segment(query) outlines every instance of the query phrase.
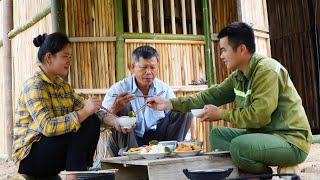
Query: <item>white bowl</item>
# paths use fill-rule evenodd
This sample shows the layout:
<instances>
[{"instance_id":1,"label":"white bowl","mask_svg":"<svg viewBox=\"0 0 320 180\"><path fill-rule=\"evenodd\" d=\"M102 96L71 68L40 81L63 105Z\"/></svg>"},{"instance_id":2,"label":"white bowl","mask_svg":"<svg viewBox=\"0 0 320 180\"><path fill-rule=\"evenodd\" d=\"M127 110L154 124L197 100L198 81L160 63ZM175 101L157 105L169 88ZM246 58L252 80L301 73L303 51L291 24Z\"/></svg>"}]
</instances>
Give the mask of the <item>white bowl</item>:
<instances>
[{"instance_id":1,"label":"white bowl","mask_svg":"<svg viewBox=\"0 0 320 180\"><path fill-rule=\"evenodd\" d=\"M122 116L118 118L117 117L117 121L120 125L121 126L125 128L131 128L136 122L136 117Z\"/></svg>"},{"instance_id":2,"label":"white bowl","mask_svg":"<svg viewBox=\"0 0 320 180\"><path fill-rule=\"evenodd\" d=\"M176 147L178 143L177 141L160 141L159 144L163 144L161 145L165 146L169 148L172 153Z\"/></svg>"},{"instance_id":3,"label":"white bowl","mask_svg":"<svg viewBox=\"0 0 320 180\"><path fill-rule=\"evenodd\" d=\"M199 117L204 113L204 109L192 109L191 112L194 116Z\"/></svg>"},{"instance_id":4,"label":"white bowl","mask_svg":"<svg viewBox=\"0 0 320 180\"><path fill-rule=\"evenodd\" d=\"M152 160L163 158L169 153L141 153L141 154L145 159Z\"/></svg>"}]
</instances>

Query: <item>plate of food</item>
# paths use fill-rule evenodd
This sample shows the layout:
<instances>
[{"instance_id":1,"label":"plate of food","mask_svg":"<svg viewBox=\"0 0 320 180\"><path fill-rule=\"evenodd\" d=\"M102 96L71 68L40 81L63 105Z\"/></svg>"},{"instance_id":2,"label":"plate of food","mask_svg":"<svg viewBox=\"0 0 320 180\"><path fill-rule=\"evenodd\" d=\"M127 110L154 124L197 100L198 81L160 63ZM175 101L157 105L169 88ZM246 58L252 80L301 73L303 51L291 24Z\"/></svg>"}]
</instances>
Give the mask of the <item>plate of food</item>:
<instances>
[{"instance_id":1,"label":"plate of food","mask_svg":"<svg viewBox=\"0 0 320 180\"><path fill-rule=\"evenodd\" d=\"M141 155L146 159L151 160L162 158L166 157L165 156L170 154L171 152L169 147L162 145L164 144L159 144L157 141L153 140L151 141L150 141L148 146L144 147L141 151Z\"/></svg>"},{"instance_id":2,"label":"plate of food","mask_svg":"<svg viewBox=\"0 0 320 180\"><path fill-rule=\"evenodd\" d=\"M202 150L202 143L200 146L199 142L180 142L177 147L174 151L174 154L175 152L177 156L182 157L194 156L199 154Z\"/></svg>"},{"instance_id":3,"label":"plate of food","mask_svg":"<svg viewBox=\"0 0 320 180\"><path fill-rule=\"evenodd\" d=\"M122 153L124 154L123 155L127 156L131 159L137 159L142 158L141 152L142 148L143 147L138 147L136 148L131 148L127 151Z\"/></svg>"}]
</instances>

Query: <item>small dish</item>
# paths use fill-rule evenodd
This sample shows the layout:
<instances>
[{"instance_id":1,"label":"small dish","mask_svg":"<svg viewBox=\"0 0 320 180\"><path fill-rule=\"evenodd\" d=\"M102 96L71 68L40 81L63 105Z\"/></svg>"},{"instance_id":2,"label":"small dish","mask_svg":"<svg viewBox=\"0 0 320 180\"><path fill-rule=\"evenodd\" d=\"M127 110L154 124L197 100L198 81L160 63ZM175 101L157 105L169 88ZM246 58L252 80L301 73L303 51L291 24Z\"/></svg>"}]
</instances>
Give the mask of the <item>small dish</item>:
<instances>
[{"instance_id":1,"label":"small dish","mask_svg":"<svg viewBox=\"0 0 320 180\"><path fill-rule=\"evenodd\" d=\"M199 117L204 113L204 109L192 109L191 112L195 117Z\"/></svg>"}]
</instances>

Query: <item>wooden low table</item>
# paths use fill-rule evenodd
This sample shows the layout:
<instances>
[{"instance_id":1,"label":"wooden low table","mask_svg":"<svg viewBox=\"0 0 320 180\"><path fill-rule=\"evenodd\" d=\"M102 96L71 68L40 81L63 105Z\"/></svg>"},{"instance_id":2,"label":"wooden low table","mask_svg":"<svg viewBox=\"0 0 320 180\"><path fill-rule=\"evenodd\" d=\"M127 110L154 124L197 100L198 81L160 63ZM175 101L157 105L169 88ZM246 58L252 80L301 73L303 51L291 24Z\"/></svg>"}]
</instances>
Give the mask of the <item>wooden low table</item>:
<instances>
[{"instance_id":1,"label":"wooden low table","mask_svg":"<svg viewBox=\"0 0 320 180\"><path fill-rule=\"evenodd\" d=\"M120 169L116 174L116 180L130 179L147 179L154 180L158 179L175 180L183 180L187 179L182 170L186 168L190 170L197 169L223 168L233 168L233 173L228 177L238 177L238 170L235 166L231 160L230 156L228 154L214 153L208 153L197 156L185 157L169 157L161 159L153 160L140 159L136 160L130 160L127 156L107 158L102 160L102 169Z\"/></svg>"}]
</instances>

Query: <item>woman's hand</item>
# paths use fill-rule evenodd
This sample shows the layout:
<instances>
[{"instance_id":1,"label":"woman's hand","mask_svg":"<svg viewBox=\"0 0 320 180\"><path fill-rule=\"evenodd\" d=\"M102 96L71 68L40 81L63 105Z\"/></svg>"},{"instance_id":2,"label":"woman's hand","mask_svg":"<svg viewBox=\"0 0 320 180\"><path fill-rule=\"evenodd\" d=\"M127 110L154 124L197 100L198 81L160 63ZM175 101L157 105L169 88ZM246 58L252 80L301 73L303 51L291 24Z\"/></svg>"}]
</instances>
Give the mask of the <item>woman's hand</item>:
<instances>
[{"instance_id":1,"label":"woman's hand","mask_svg":"<svg viewBox=\"0 0 320 180\"><path fill-rule=\"evenodd\" d=\"M159 96L156 96L149 98L145 101L149 104L146 105L151 108L159 111L168 110L173 108L172 105L171 101L167 99L165 99Z\"/></svg>"},{"instance_id":2,"label":"woman's hand","mask_svg":"<svg viewBox=\"0 0 320 180\"><path fill-rule=\"evenodd\" d=\"M82 122L88 117L93 114L100 109L102 105L101 100L94 96L90 96L86 101L84 106L81 110L77 111L78 116L80 123Z\"/></svg>"}]
</instances>

